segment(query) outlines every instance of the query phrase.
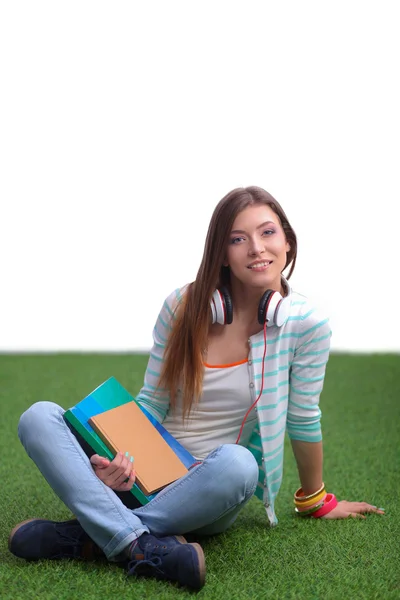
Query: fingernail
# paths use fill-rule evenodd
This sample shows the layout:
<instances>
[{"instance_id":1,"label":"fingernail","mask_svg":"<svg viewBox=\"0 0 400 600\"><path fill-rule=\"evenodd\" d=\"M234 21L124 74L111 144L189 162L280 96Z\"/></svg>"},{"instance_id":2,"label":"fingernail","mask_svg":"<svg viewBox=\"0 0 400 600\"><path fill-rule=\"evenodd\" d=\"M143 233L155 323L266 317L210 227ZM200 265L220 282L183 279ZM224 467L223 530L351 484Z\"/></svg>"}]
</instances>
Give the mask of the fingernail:
<instances>
[{"instance_id":1,"label":"fingernail","mask_svg":"<svg viewBox=\"0 0 400 600\"><path fill-rule=\"evenodd\" d=\"M130 458L130 462L133 463L134 459L134 458L132 455Z\"/></svg>"},{"instance_id":2,"label":"fingernail","mask_svg":"<svg viewBox=\"0 0 400 600\"><path fill-rule=\"evenodd\" d=\"M128 457L129 456L129 452L125 452L125 456Z\"/></svg>"},{"instance_id":3,"label":"fingernail","mask_svg":"<svg viewBox=\"0 0 400 600\"><path fill-rule=\"evenodd\" d=\"M383 508L378 508L378 510L386 512L385 511L385 509Z\"/></svg>"}]
</instances>

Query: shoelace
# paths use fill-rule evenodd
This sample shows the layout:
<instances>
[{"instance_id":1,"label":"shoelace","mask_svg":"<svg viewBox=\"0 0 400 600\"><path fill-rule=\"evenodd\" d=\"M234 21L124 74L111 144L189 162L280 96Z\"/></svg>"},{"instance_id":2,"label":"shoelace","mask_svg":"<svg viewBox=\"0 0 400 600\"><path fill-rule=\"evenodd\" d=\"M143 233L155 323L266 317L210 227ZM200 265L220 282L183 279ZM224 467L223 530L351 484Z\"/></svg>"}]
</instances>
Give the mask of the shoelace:
<instances>
[{"instance_id":1,"label":"shoelace","mask_svg":"<svg viewBox=\"0 0 400 600\"><path fill-rule=\"evenodd\" d=\"M133 560L128 563L128 569L127 576L134 575L136 572L138 567L146 565L155 569L160 573L163 572L158 568L162 562L160 557L157 556L152 559Z\"/></svg>"},{"instance_id":2,"label":"shoelace","mask_svg":"<svg viewBox=\"0 0 400 600\"><path fill-rule=\"evenodd\" d=\"M167 546L161 546L156 544L153 548L149 549L145 546L143 553L143 559L138 560L133 558L128 564L128 569L127 576L135 574L138 568L146 565L155 569L159 574L163 574L162 570L158 568L162 563L162 560L160 556L154 555L154 550L158 548L167 550ZM139 545L138 542L133 550Z\"/></svg>"}]
</instances>

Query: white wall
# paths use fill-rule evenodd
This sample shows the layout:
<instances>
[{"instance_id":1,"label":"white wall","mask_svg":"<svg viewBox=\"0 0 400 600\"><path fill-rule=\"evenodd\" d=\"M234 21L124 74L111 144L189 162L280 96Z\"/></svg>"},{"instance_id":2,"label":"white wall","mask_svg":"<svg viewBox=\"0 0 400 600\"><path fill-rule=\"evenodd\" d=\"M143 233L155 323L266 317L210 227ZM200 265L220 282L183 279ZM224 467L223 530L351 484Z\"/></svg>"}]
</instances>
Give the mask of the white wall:
<instances>
[{"instance_id":1,"label":"white wall","mask_svg":"<svg viewBox=\"0 0 400 600\"><path fill-rule=\"evenodd\" d=\"M299 259L292 285L315 300L331 315L334 350L400 350L398 298L398 232L400 120L398 2L264 2L202 1L113 2L76 0L66 2L14 1L0 4L0 131L1 270L0 350L114 350L149 349L153 324L164 297L174 288L196 277L206 230L214 205L233 187L255 184L266 188L281 202L299 236Z\"/></svg>"}]
</instances>

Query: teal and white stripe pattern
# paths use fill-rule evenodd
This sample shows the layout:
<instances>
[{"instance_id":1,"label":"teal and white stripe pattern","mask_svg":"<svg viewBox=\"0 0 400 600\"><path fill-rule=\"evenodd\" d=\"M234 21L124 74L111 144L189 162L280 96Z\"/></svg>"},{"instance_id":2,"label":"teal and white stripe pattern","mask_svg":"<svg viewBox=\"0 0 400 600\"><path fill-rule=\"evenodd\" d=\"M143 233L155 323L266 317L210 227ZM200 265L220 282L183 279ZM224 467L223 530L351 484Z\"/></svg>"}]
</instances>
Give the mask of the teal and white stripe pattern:
<instances>
[{"instance_id":1,"label":"teal and white stripe pattern","mask_svg":"<svg viewBox=\"0 0 400 600\"><path fill-rule=\"evenodd\" d=\"M287 283L291 300L290 316L285 325L280 328L273 326L267 327L267 348L264 367L264 383L262 393L257 405L258 423L254 429L248 445L259 465L259 482L255 495L264 502L270 525L277 525L274 503L282 481L284 440L286 431L291 439L314 442L322 440L320 421L321 415L319 404L329 354L331 331L328 319L312 306L307 298L293 291ZM164 348L174 320L174 312L182 297L185 288L176 290L165 300L153 331L153 344L142 388L136 399L161 423L169 410L169 391L157 388L163 359ZM249 362L252 368L254 401L261 391L264 336L262 331L249 338Z\"/></svg>"}]
</instances>

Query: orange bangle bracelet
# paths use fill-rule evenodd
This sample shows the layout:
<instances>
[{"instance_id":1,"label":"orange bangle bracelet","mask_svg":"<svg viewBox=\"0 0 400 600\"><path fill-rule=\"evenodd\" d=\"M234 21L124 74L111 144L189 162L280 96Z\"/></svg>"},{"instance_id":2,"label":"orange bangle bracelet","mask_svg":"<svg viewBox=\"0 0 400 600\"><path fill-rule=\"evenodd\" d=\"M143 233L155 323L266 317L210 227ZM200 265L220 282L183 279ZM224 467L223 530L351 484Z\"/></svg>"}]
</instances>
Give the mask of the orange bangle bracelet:
<instances>
[{"instance_id":1,"label":"orange bangle bracelet","mask_svg":"<svg viewBox=\"0 0 400 600\"><path fill-rule=\"evenodd\" d=\"M301 487L295 492L294 496L294 500L299 503L300 503L313 499L321 493L325 491L325 486L323 482L322 485L318 490L309 495L305 496L303 491Z\"/></svg>"}]
</instances>

